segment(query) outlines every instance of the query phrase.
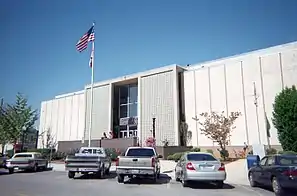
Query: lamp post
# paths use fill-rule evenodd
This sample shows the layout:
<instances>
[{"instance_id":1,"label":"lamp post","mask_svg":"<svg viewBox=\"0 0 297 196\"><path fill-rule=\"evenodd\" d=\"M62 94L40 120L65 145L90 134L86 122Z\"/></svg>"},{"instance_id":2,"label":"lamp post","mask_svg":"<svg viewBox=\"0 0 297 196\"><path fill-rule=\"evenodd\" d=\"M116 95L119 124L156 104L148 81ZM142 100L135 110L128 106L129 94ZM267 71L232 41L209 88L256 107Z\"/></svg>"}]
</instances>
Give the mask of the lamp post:
<instances>
[{"instance_id":1,"label":"lamp post","mask_svg":"<svg viewBox=\"0 0 297 196\"><path fill-rule=\"evenodd\" d=\"M156 129L155 131L155 125L156 117L153 117L152 120L152 133L154 140L155 138L155 133Z\"/></svg>"}]
</instances>

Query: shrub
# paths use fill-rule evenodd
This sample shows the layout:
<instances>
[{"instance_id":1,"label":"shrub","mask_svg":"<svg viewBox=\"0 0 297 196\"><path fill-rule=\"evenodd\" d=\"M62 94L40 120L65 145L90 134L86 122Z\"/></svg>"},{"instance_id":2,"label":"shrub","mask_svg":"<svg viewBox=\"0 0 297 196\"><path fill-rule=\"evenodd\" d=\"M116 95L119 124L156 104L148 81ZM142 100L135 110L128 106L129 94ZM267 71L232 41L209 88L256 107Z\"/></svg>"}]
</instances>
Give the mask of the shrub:
<instances>
[{"instance_id":1,"label":"shrub","mask_svg":"<svg viewBox=\"0 0 297 196\"><path fill-rule=\"evenodd\" d=\"M297 155L297 152L291 151L279 151L278 154L291 155Z\"/></svg>"},{"instance_id":2,"label":"shrub","mask_svg":"<svg viewBox=\"0 0 297 196\"><path fill-rule=\"evenodd\" d=\"M224 149L219 150L221 149L218 149L218 150L220 153L220 155L223 160L227 160L229 158L229 154L228 150Z\"/></svg>"},{"instance_id":3,"label":"shrub","mask_svg":"<svg viewBox=\"0 0 297 196\"><path fill-rule=\"evenodd\" d=\"M115 161L117 158L121 153L118 149L112 148L106 148L105 151L106 149L106 154L109 155L112 161Z\"/></svg>"},{"instance_id":4,"label":"shrub","mask_svg":"<svg viewBox=\"0 0 297 196\"><path fill-rule=\"evenodd\" d=\"M207 149L206 152L213 154L214 154L213 150L211 149Z\"/></svg>"},{"instance_id":5,"label":"shrub","mask_svg":"<svg viewBox=\"0 0 297 196\"><path fill-rule=\"evenodd\" d=\"M277 150L273 148L267 148L266 151L266 155L272 155L277 154Z\"/></svg>"},{"instance_id":6,"label":"shrub","mask_svg":"<svg viewBox=\"0 0 297 196\"><path fill-rule=\"evenodd\" d=\"M273 106L273 124L277 130L279 142L280 142L284 151L293 151L297 152L297 106L297 91L296 86L292 86L292 88L287 87L280 92L275 98L275 100Z\"/></svg>"},{"instance_id":7,"label":"shrub","mask_svg":"<svg viewBox=\"0 0 297 196\"><path fill-rule=\"evenodd\" d=\"M200 148L196 147L194 148L193 149L192 147L191 152L200 152L202 150Z\"/></svg>"}]
</instances>

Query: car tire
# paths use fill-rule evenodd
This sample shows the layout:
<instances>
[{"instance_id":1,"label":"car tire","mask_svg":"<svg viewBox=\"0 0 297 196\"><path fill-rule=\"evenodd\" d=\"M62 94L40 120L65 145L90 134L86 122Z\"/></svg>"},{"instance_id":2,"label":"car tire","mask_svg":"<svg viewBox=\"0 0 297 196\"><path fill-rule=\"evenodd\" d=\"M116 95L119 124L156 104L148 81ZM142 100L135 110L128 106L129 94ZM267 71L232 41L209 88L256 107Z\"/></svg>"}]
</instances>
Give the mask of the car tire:
<instances>
[{"instance_id":1,"label":"car tire","mask_svg":"<svg viewBox=\"0 0 297 196\"><path fill-rule=\"evenodd\" d=\"M254 181L253 173L250 172L248 176L249 182L251 187L257 187L258 185L258 183Z\"/></svg>"},{"instance_id":2,"label":"car tire","mask_svg":"<svg viewBox=\"0 0 297 196\"><path fill-rule=\"evenodd\" d=\"M276 196L283 196L285 195L285 191L280 185L276 177L273 177L271 181L273 192L274 192Z\"/></svg>"},{"instance_id":3,"label":"car tire","mask_svg":"<svg viewBox=\"0 0 297 196\"><path fill-rule=\"evenodd\" d=\"M104 172L104 166L103 169L99 169L101 170L97 172L96 175L99 179L102 179L103 178L105 173L104 174L105 170Z\"/></svg>"},{"instance_id":4,"label":"car tire","mask_svg":"<svg viewBox=\"0 0 297 196\"><path fill-rule=\"evenodd\" d=\"M220 189L222 189L224 186L224 182L222 181L217 181L216 183L216 187Z\"/></svg>"},{"instance_id":5,"label":"car tire","mask_svg":"<svg viewBox=\"0 0 297 196\"><path fill-rule=\"evenodd\" d=\"M9 174L13 174L14 172L14 168L9 168L8 171L9 169Z\"/></svg>"},{"instance_id":6,"label":"car tire","mask_svg":"<svg viewBox=\"0 0 297 196\"><path fill-rule=\"evenodd\" d=\"M68 173L68 177L69 179L73 179L75 176L75 172L69 171Z\"/></svg>"},{"instance_id":7,"label":"car tire","mask_svg":"<svg viewBox=\"0 0 297 196\"><path fill-rule=\"evenodd\" d=\"M32 169L32 172L37 172L38 170L38 166L39 165L35 164Z\"/></svg>"},{"instance_id":8,"label":"car tire","mask_svg":"<svg viewBox=\"0 0 297 196\"><path fill-rule=\"evenodd\" d=\"M105 170L105 174L108 175L110 174L110 169L109 168Z\"/></svg>"},{"instance_id":9,"label":"car tire","mask_svg":"<svg viewBox=\"0 0 297 196\"><path fill-rule=\"evenodd\" d=\"M124 183L124 176L122 175L118 175L117 178L118 183Z\"/></svg>"}]
</instances>

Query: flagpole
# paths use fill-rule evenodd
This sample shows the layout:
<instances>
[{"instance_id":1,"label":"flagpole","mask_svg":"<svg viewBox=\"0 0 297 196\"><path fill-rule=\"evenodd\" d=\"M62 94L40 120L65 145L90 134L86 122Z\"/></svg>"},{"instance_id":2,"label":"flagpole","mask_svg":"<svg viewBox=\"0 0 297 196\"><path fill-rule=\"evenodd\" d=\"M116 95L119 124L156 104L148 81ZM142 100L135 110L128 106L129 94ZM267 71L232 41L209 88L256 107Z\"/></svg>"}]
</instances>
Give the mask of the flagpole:
<instances>
[{"instance_id":1,"label":"flagpole","mask_svg":"<svg viewBox=\"0 0 297 196\"><path fill-rule=\"evenodd\" d=\"M91 60L92 65L91 70L91 85L90 92L91 90L90 105L90 109L89 112L90 110L89 118L90 116L89 122L88 139L88 147L91 147L91 133L92 127L93 111L93 92L94 76L94 55L95 45L94 41L96 40L93 40L92 43ZM93 23L93 28L95 25L95 23Z\"/></svg>"}]
</instances>

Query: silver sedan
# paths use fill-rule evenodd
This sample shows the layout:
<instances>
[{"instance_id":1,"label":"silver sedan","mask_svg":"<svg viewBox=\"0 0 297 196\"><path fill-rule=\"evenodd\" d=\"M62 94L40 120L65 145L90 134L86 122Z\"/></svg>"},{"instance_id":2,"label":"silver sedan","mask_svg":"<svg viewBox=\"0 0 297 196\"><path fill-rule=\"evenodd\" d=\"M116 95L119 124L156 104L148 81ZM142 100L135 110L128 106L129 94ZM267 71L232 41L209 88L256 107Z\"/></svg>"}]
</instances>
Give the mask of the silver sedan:
<instances>
[{"instance_id":1,"label":"silver sedan","mask_svg":"<svg viewBox=\"0 0 297 196\"><path fill-rule=\"evenodd\" d=\"M226 173L224 165L211 154L202 152L188 152L190 153L185 153L177 163L175 170L175 177L176 181L181 181L183 186L183 187L187 187L190 181L215 182L218 188L223 188L224 182L226 179Z\"/></svg>"}]
</instances>

